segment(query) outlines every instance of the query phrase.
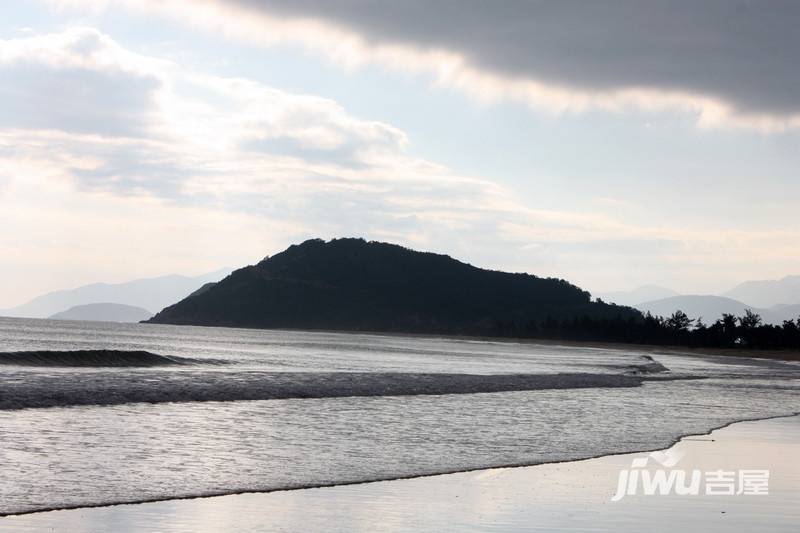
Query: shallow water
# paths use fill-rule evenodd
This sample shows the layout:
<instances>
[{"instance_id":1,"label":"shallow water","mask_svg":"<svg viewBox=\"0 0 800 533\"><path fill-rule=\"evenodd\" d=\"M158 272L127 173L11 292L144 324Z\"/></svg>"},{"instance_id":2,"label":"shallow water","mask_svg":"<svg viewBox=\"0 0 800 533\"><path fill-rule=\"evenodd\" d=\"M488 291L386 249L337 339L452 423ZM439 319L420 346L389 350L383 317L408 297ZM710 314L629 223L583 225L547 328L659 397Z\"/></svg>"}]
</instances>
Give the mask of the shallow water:
<instances>
[{"instance_id":1,"label":"shallow water","mask_svg":"<svg viewBox=\"0 0 800 533\"><path fill-rule=\"evenodd\" d=\"M632 459L646 454L618 455L583 461L507 469L494 469L405 480L260 494L249 494L39 513L0 519L0 530L19 532L50 530L85 532L171 531L176 533L297 531L364 532L475 531L602 531L638 533L642 531L731 532L741 531L794 532L800 519L800 463L795 458L800 435L800 417L791 417L733 424L708 436L685 438L671 449L683 455L675 468L687 471L765 469L769 471L767 496L674 495L631 496L612 502L620 471L630 468Z\"/></svg>"},{"instance_id":2,"label":"shallow water","mask_svg":"<svg viewBox=\"0 0 800 533\"><path fill-rule=\"evenodd\" d=\"M560 376L574 373L630 378L646 360L635 351L512 343L390 336L0 319L0 351L99 349L138 350L199 360L199 364L148 368L89 368L0 366L4 387L0 400L7 399L13 388L45 383L59 407L0 410L0 476L0 513L15 513L54 508L338 484L503 466L568 460L667 446L681 435L699 433L732 421L800 412L800 384L797 364L657 354L654 358L671 370L666 376L705 378L641 382L641 386L571 388L435 395L396 395L377 377L371 396L212 402L136 403L102 406L76 405L70 391L97 380L109 386L100 392L107 401L134 379L155 389L171 387L191 393L197 383L244 383L248 390L271 387L270 381L253 384L252 375L271 378L283 372L298 372L326 382L326 373L340 379L357 372L378 375L390 373L465 374L491 374L493 380L505 374Z\"/></svg>"}]
</instances>

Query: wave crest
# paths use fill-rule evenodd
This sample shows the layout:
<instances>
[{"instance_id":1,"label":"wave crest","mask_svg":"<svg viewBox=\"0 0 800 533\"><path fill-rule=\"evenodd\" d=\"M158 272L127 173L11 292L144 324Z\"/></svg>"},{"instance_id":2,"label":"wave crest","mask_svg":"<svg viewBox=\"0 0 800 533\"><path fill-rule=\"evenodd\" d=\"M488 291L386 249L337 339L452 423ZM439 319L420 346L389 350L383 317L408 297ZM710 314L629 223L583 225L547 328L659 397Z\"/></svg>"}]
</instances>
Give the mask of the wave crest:
<instances>
[{"instance_id":1,"label":"wave crest","mask_svg":"<svg viewBox=\"0 0 800 533\"><path fill-rule=\"evenodd\" d=\"M0 352L0 365L47 367L146 367L192 364L195 360L171 356L166 356L144 351L112 350L84 350L58 351L45 350L41 351L30 351Z\"/></svg>"},{"instance_id":2,"label":"wave crest","mask_svg":"<svg viewBox=\"0 0 800 533\"><path fill-rule=\"evenodd\" d=\"M514 374L492 375L398 373L353 373L343 372L321 373L293 372L223 372L196 369L189 372L96 372L71 376L47 374L31 376L23 381L9 383L0 394L0 410L12 409L88 405L113 405L132 403L273 400L321 398L464 394L563 389L637 387L648 378L643 376L599 374Z\"/></svg>"}]
</instances>

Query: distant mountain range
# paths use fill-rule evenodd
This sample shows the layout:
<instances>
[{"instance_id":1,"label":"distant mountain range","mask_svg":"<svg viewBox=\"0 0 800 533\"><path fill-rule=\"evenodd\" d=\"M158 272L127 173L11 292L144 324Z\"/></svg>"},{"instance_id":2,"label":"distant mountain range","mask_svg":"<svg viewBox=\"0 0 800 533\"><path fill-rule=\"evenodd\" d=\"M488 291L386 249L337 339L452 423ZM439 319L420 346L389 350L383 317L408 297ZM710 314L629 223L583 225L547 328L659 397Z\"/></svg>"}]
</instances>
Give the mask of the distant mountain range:
<instances>
[{"instance_id":1,"label":"distant mountain range","mask_svg":"<svg viewBox=\"0 0 800 533\"><path fill-rule=\"evenodd\" d=\"M778 304L770 308L770 311L772 311L786 317L796 317L800 316L800 304Z\"/></svg>"},{"instance_id":2,"label":"distant mountain range","mask_svg":"<svg viewBox=\"0 0 800 533\"><path fill-rule=\"evenodd\" d=\"M592 302L589 293L563 280L480 269L447 256L414 251L397 245L353 239L337 239L327 242L316 239L296 245L257 264L237 270L218 283L207 287L156 314L149 322L159 323L249 327L464 334L497 334L504 324L527 324L531 322L588 316L592 318L641 317L640 312L630 308Z\"/></svg>"},{"instance_id":3,"label":"distant mountain range","mask_svg":"<svg viewBox=\"0 0 800 533\"><path fill-rule=\"evenodd\" d=\"M783 304L800 304L800 275L794 275L775 280L747 281L724 293L723 296L735 299L757 307L768 308Z\"/></svg>"},{"instance_id":4,"label":"distant mountain range","mask_svg":"<svg viewBox=\"0 0 800 533\"><path fill-rule=\"evenodd\" d=\"M648 285L629 291L598 293L596 296L604 301L624 305L628 305L657 316L669 316L679 309L693 318L702 317L706 323L713 322L725 313L740 316L748 309L760 314L765 323L780 324L785 320L796 319L800 316L800 276L788 276L780 280L762 281L747 281L721 295L680 295L674 291L654 285Z\"/></svg>"},{"instance_id":5,"label":"distant mountain range","mask_svg":"<svg viewBox=\"0 0 800 533\"><path fill-rule=\"evenodd\" d=\"M230 273L230 269L222 269L200 276L192 277L173 274L154 278L142 279L116 284L96 283L68 290L61 290L48 293L19 306L10 309L0 310L0 316L39 318L45 318L80 305L99 303L114 303L132 306L150 310L159 310L184 298L207 283L218 281Z\"/></svg>"},{"instance_id":6,"label":"distant mountain range","mask_svg":"<svg viewBox=\"0 0 800 533\"><path fill-rule=\"evenodd\" d=\"M594 295L606 302L615 303L621 305L635 306L643 302L661 299L679 295L680 294L670 289L654 285L645 285L630 291L621 291L601 293Z\"/></svg>"},{"instance_id":7,"label":"distant mountain range","mask_svg":"<svg viewBox=\"0 0 800 533\"><path fill-rule=\"evenodd\" d=\"M49 317L50 319L61 320L100 321L107 322L127 322L136 323L148 319L153 316L153 313L145 309L139 307L121 304L111 303L95 303L75 306L67 310L55 314Z\"/></svg>"},{"instance_id":8,"label":"distant mountain range","mask_svg":"<svg viewBox=\"0 0 800 533\"><path fill-rule=\"evenodd\" d=\"M682 295L641 303L634 307L644 312L649 312L653 315L668 317L676 311L681 310L691 318L702 318L707 324L713 322L724 314L732 314L736 316L743 316L747 308L759 314L764 322L770 324L782 324L783 320L789 318L796 319L798 314L786 315L778 310L755 308L733 299L711 295ZM787 311L790 311L792 306L788 306Z\"/></svg>"}]
</instances>

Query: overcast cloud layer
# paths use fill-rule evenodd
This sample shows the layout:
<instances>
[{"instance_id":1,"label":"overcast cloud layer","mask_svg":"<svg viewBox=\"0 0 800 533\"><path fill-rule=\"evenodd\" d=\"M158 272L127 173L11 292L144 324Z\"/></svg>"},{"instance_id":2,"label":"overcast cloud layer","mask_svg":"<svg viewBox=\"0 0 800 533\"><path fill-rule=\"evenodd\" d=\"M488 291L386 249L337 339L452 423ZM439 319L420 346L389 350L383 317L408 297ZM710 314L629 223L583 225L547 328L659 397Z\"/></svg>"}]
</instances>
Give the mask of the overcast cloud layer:
<instances>
[{"instance_id":1,"label":"overcast cloud layer","mask_svg":"<svg viewBox=\"0 0 800 533\"><path fill-rule=\"evenodd\" d=\"M500 74L601 91L641 87L692 92L720 97L742 111L781 115L800 113L800 69L795 68L800 44L800 4L792 1L669 0L531 1L436 0L372 1L348 0L226 0L231 3L286 16L321 18L355 30L371 43L396 42L423 48L442 48L463 54L475 67Z\"/></svg>"},{"instance_id":2,"label":"overcast cloud layer","mask_svg":"<svg viewBox=\"0 0 800 533\"><path fill-rule=\"evenodd\" d=\"M800 71L795 65L800 42L800 3L782 0L703 0L649 0L549 1L509 0L498 2L475 0L204 0L112 1L65 0L67 4L122 5L169 14L244 39L268 44L287 41L301 42L350 66L368 62L433 72L439 81L485 98L507 97L554 110L617 109L628 106L646 109L678 108L697 114L700 125L736 125L772 130L800 125Z\"/></svg>"}]
</instances>

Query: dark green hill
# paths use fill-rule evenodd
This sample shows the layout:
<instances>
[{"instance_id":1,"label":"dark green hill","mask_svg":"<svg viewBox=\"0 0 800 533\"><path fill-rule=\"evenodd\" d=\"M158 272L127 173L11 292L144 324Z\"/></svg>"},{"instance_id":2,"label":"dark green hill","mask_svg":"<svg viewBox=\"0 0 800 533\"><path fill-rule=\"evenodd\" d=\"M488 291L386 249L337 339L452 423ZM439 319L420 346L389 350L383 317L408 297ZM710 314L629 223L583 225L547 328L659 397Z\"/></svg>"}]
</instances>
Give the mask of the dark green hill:
<instances>
[{"instance_id":1,"label":"dark green hill","mask_svg":"<svg viewBox=\"0 0 800 533\"><path fill-rule=\"evenodd\" d=\"M593 318L641 318L640 313L630 308L591 302L589 293L563 280L480 269L444 255L418 252L397 245L353 239L336 239L329 242L317 239L296 245L255 265L239 269L218 283L166 308L148 321L155 323L248 327L496 335L509 328L519 331L531 323L542 323L549 317L561 319L587 316Z\"/></svg>"}]
</instances>

